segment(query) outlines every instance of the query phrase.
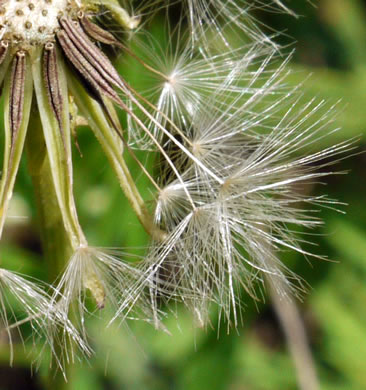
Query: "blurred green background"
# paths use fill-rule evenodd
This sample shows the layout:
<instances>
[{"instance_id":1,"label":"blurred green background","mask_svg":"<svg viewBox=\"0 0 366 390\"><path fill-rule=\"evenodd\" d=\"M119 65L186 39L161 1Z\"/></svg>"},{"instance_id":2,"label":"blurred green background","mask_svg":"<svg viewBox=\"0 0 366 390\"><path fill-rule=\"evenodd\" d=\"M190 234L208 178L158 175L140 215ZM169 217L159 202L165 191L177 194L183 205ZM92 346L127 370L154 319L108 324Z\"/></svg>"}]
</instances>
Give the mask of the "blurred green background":
<instances>
[{"instance_id":1,"label":"blurred green background","mask_svg":"<svg viewBox=\"0 0 366 390\"><path fill-rule=\"evenodd\" d=\"M349 172L324 179L327 185L314 186L313 193L323 193L348 205L338 207L342 212L324 209L320 213L326 224L317 230L311 239L319 246L314 250L334 260L329 262L312 260L311 264L298 254L286 255L294 271L301 275L312 288L302 303L298 302L308 334L322 389L343 390L366 390L366 153L366 115L366 0L318 0L313 6L307 1L293 0L286 3L301 16L297 19L287 15L262 13L256 15L264 24L284 33L276 39L284 44L295 41L296 52L290 65L295 71L289 80L295 85L311 75L304 85L305 96L310 99L314 96L335 103L341 99L336 124L343 129L326 140L331 144L357 136L360 140L355 154L337 164L335 169ZM166 324L172 335L154 330L151 326L141 323L116 324L106 329L98 314L89 321L90 336L95 355L89 362L84 361L74 364L69 381L68 389L189 390L278 390L297 389L295 370L281 329L269 299L263 304L254 304L249 297L245 299L243 324L228 334L225 323L217 330L217 313L212 313L212 326L205 330L195 328L191 315L178 307L178 320L171 315ZM75 189L81 222L91 243L97 246L120 247L136 247L146 242L146 238L122 194L118 184L97 142L85 127L78 132L78 140L83 156L75 151ZM37 228L32 186L24 161L18 177L12 209L14 214L28 216L28 218L10 218L0 252L2 266L41 278L45 276ZM28 358L21 345L17 346L13 368L9 368L9 356L5 338L0 338L0 389L44 389L48 366L41 366L38 372L33 372ZM124 62L119 70L137 79L139 75Z\"/></svg>"}]
</instances>

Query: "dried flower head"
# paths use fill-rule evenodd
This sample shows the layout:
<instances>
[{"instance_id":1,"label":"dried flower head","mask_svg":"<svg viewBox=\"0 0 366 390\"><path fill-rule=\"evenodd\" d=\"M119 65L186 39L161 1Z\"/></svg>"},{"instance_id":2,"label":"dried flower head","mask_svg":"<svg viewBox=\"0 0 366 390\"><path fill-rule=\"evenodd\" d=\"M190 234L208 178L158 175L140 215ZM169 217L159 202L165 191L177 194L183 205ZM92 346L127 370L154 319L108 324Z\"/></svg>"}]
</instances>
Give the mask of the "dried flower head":
<instances>
[{"instance_id":1,"label":"dried flower head","mask_svg":"<svg viewBox=\"0 0 366 390\"><path fill-rule=\"evenodd\" d=\"M5 143L0 189L0 237L3 229L23 149L27 148L31 175L36 186L41 210L46 253L49 240L60 253L51 253L50 260L61 258L60 276L50 298L36 287L4 270L0 272L0 314L7 328L11 329L2 293L5 285L25 307L26 319L46 329L45 336L54 351L54 342L75 343L88 355L85 324L86 314L109 305L113 308L112 321L117 318L140 317L159 326L158 296L183 300L194 312L200 324L206 324L210 303L218 303L228 323L236 325L240 316L238 302L243 290L256 297L256 286L265 284L268 278L275 287L296 293L304 288L301 278L295 275L280 261L279 252L290 249L307 256L289 225L311 228L321 222L297 205L303 202L317 206L327 205L330 200L300 192L296 185L314 181L333 172L327 169L331 160L350 148L350 143L345 143L320 151L315 146L318 139L329 135L330 110L322 112L323 102L300 104L300 93L285 86L287 58L281 59L272 38L261 32L253 18L247 1L185 1L183 16L189 27L188 33L180 34L181 24L168 40L168 48L154 51L153 38L138 44L141 56L98 16L100 10L126 31L138 27L141 19L133 12L133 2L126 1L124 7L116 0L0 0L0 80L3 84ZM90 247L79 222L73 193L72 136L79 121L90 126L108 159L132 208L152 241L145 261L131 264L123 261L116 254ZM108 46L138 61L155 80L155 85L148 91L137 91L120 74L102 49ZM124 158L125 151L129 153L150 181L151 197L143 198ZM282 1L274 0L265 5L259 0L252 3L254 7L280 9L290 13ZM135 148L142 149L155 164L145 164L135 155ZM127 115L127 129L122 129L116 106ZM152 1L139 8L155 12L161 1ZM245 39L240 47L231 44L232 34L236 37L244 33ZM93 302L93 310L86 301L89 296ZM76 315L69 315L73 307ZM172 5L164 2L163 8Z\"/></svg>"}]
</instances>

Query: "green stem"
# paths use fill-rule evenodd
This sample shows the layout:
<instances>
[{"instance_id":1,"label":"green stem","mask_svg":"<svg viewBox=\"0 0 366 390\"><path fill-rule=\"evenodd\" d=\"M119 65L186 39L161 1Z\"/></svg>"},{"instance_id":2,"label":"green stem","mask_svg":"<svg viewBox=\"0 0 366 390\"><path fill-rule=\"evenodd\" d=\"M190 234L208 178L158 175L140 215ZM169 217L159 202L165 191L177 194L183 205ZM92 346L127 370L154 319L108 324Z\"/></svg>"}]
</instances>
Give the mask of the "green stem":
<instances>
[{"instance_id":1,"label":"green stem","mask_svg":"<svg viewBox=\"0 0 366 390\"><path fill-rule=\"evenodd\" d=\"M101 145L110 163L114 170L122 189L132 208L145 230L154 240L161 241L165 239L167 234L156 226L150 213L138 189L126 163L123 156L123 146L121 141L116 134L116 129L112 129L102 108L99 103L92 99L85 90L78 82L71 72L68 72L70 90L75 99L78 107L83 115L87 120L97 139ZM115 116L115 122L118 123L118 118L115 112L112 104L105 101L106 107L111 115Z\"/></svg>"},{"instance_id":2,"label":"green stem","mask_svg":"<svg viewBox=\"0 0 366 390\"><path fill-rule=\"evenodd\" d=\"M40 232L43 248L45 263L48 269L48 278L50 283L54 282L64 270L72 252L71 244L66 233L61 213L54 188L51 171L38 110L33 106L26 141L26 146L28 165L33 184L37 206ZM66 383L64 377L60 369L55 375L51 369L49 371L49 377L46 381L47 388L55 390L63 390L71 388L68 381ZM71 380L70 366L66 361L64 370L67 377Z\"/></svg>"}]
</instances>

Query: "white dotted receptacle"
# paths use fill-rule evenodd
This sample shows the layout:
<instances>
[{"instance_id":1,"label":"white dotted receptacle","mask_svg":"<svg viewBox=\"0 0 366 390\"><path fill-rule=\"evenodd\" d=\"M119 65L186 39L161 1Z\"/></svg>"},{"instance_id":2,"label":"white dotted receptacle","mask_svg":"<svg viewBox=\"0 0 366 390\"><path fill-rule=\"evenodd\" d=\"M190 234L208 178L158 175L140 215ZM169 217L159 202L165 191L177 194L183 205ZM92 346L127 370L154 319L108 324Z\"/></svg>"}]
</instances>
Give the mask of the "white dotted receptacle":
<instances>
[{"instance_id":1,"label":"white dotted receptacle","mask_svg":"<svg viewBox=\"0 0 366 390\"><path fill-rule=\"evenodd\" d=\"M75 9L75 1L70 0L2 0L0 3L0 39L7 40L14 44L20 43L29 44L42 44L52 39L56 30L59 28L58 18L69 13L71 8ZM74 7L70 7L72 2Z\"/></svg>"}]
</instances>

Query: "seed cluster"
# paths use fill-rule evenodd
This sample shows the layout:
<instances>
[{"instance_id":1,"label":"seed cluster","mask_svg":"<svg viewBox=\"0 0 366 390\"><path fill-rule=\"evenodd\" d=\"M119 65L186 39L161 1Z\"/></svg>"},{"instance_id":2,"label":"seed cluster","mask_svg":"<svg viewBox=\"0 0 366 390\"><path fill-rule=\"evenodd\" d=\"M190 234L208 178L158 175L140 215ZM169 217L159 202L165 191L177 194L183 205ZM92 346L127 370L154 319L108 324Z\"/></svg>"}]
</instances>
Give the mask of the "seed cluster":
<instances>
[{"instance_id":1,"label":"seed cluster","mask_svg":"<svg viewBox=\"0 0 366 390\"><path fill-rule=\"evenodd\" d=\"M4 0L0 2L0 39L9 41L11 45L22 45L23 47L29 45L40 45L45 43L53 38L55 33L59 27L58 19L62 16L70 14L71 9L75 9L74 1L70 0Z\"/></svg>"}]
</instances>

